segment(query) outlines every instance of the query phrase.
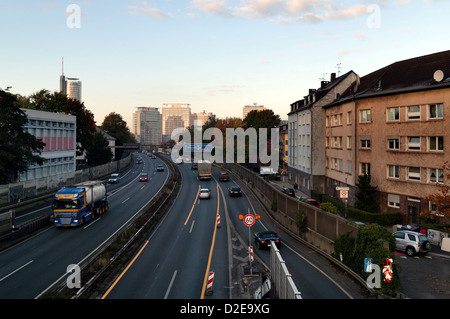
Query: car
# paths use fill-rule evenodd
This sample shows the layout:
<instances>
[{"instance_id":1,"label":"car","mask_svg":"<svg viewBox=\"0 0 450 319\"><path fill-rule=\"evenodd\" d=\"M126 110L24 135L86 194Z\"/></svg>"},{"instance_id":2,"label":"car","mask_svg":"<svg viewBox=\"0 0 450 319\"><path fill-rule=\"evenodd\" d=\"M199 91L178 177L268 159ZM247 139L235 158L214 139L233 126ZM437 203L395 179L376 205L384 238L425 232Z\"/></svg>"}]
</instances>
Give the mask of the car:
<instances>
[{"instance_id":1,"label":"car","mask_svg":"<svg viewBox=\"0 0 450 319\"><path fill-rule=\"evenodd\" d=\"M194 162L193 161L191 168L193 170L198 170L198 164Z\"/></svg>"},{"instance_id":2,"label":"car","mask_svg":"<svg viewBox=\"0 0 450 319\"><path fill-rule=\"evenodd\" d=\"M143 163L142 159L138 158L136 161L136 164L142 164Z\"/></svg>"},{"instance_id":3,"label":"car","mask_svg":"<svg viewBox=\"0 0 450 319\"><path fill-rule=\"evenodd\" d=\"M276 232L269 230L265 230L267 231L261 231L254 234L254 241L256 245L259 249L268 248L271 246L271 242L274 241L278 249L281 245L281 240Z\"/></svg>"},{"instance_id":4,"label":"car","mask_svg":"<svg viewBox=\"0 0 450 319\"><path fill-rule=\"evenodd\" d=\"M219 177L219 181L229 181L229 173L224 171L225 172L220 172Z\"/></svg>"},{"instance_id":5,"label":"car","mask_svg":"<svg viewBox=\"0 0 450 319\"><path fill-rule=\"evenodd\" d=\"M144 182L148 181L148 174L146 173L142 173L140 176L139 182L140 180L140 182Z\"/></svg>"},{"instance_id":6,"label":"car","mask_svg":"<svg viewBox=\"0 0 450 319\"><path fill-rule=\"evenodd\" d=\"M426 235L418 232L405 230L401 230L393 233L395 240L396 246L396 250L404 252L409 256L413 256L417 254L422 253L427 254L431 249L431 245Z\"/></svg>"},{"instance_id":7,"label":"car","mask_svg":"<svg viewBox=\"0 0 450 319\"><path fill-rule=\"evenodd\" d=\"M115 174L112 174L108 180L108 183L112 184L120 182L120 178L118 173L113 173Z\"/></svg>"},{"instance_id":8,"label":"car","mask_svg":"<svg viewBox=\"0 0 450 319\"><path fill-rule=\"evenodd\" d=\"M153 155L152 154L151 159L156 159L156 157L157 156Z\"/></svg>"},{"instance_id":9,"label":"car","mask_svg":"<svg viewBox=\"0 0 450 319\"><path fill-rule=\"evenodd\" d=\"M293 188L291 188L283 187L282 190L282 192L292 197L295 197L295 192Z\"/></svg>"},{"instance_id":10,"label":"car","mask_svg":"<svg viewBox=\"0 0 450 319\"><path fill-rule=\"evenodd\" d=\"M209 199L210 197L210 193L209 189L205 188L201 189L200 188L199 194L199 198L204 199Z\"/></svg>"},{"instance_id":11,"label":"car","mask_svg":"<svg viewBox=\"0 0 450 319\"><path fill-rule=\"evenodd\" d=\"M320 205L318 201L314 199L310 198L305 198L297 197L300 201L304 202L318 208L320 207Z\"/></svg>"},{"instance_id":12,"label":"car","mask_svg":"<svg viewBox=\"0 0 450 319\"><path fill-rule=\"evenodd\" d=\"M230 197L237 196L242 196L242 192L240 188L241 187L235 186L231 186L233 187L228 188L229 195Z\"/></svg>"},{"instance_id":13,"label":"car","mask_svg":"<svg viewBox=\"0 0 450 319\"><path fill-rule=\"evenodd\" d=\"M157 171L164 171L164 166L160 164L160 166L159 164L156 168Z\"/></svg>"}]
</instances>

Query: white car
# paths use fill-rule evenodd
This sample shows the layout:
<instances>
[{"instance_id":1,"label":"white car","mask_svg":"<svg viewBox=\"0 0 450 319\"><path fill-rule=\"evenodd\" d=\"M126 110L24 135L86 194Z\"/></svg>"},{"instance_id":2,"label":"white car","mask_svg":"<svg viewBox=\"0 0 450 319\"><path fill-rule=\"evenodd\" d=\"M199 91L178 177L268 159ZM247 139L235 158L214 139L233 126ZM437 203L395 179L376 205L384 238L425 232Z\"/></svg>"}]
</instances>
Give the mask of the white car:
<instances>
[{"instance_id":1,"label":"white car","mask_svg":"<svg viewBox=\"0 0 450 319\"><path fill-rule=\"evenodd\" d=\"M108 180L108 183L118 183L120 180L119 174L115 173L116 174L112 174Z\"/></svg>"},{"instance_id":2,"label":"white car","mask_svg":"<svg viewBox=\"0 0 450 319\"><path fill-rule=\"evenodd\" d=\"M209 199L210 197L210 193L209 189L203 188L205 189L200 189L199 196L199 198L204 199Z\"/></svg>"}]
</instances>

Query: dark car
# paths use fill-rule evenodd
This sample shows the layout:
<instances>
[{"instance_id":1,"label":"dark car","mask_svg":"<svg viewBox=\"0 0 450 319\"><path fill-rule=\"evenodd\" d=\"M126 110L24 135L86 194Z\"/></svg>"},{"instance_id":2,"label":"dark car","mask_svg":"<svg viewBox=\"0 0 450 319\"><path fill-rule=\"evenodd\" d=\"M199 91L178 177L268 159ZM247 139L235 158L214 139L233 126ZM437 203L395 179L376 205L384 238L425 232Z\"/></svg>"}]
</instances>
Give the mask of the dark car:
<instances>
[{"instance_id":1,"label":"dark car","mask_svg":"<svg viewBox=\"0 0 450 319\"><path fill-rule=\"evenodd\" d=\"M295 192L293 188L289 188L283 187L282 192L290 196L295 197Z\"/></svg>"},{"instance_id":2,"label":"dark car","mask_svg":"<svg viewBox=\"0 0 450 319\"><path fill-rule=\"evenodd\" d=\"M229 181L229 173L227 172L220 172L219 177L219 181Z\"/></svg>"},{"instance_id":3,"label":"dark car","mask_svg":"<svg viewBox=\"0 0 450 319\"><path fill-rule=\"evenodd\" d=\"M140 158L136 160L136 164L142 164L143 163L142 158L141 160Z\"/></svg>"},{"instance_id":4,"label":"dark car","mask_svg":"<svg viewBox=\"0 0 450 319\"><path fill-rule=\"evenodd\" d=\"M230 198L231 197L236 196L242 196L242 192L240 188L241 187L235 186L233 186L228 189L229 193Z\"/></svg>"},{"instance_id":5,"label":"dark car","mask_svg":"<svg viewBox=\"0 0 450 319\"><path fill-rule=\"evenodd\" d=\"M144 182L148 181L148 174L146 173L142 173L140 176L139 182L140 180L140 182Z\"/></svg>"},{"instance_id":6,"label":"dark car","mask_svg":"<svg viewBox=\"0 0 450 319\"><path fill-rule=\"evenodd\" d=\"M156 169L158 171L164 171L164 166L162 165L158 165Z\"/></svg>"},{"instance_id":7,"label":"dark car","mask_svg":"<svg viewBox=\"0 0 450 319\"><path fill-rule=\"evenodd\" d=\"M258 232L254 234L254 241L256 245L259 249L265 248L269 248L271 245L271 241L275 242L277 248L280 248L281 242L279 237L277 233L273 231L267 230L269 231L264 231Z\"/></svg>"},{"instance_id":8,"label":"dark car","mask_svg":"<svg viewBox=\"0 0 450 319\"><path fill-rule=\"evenodd\" d=\"M191 167L192 169L193 170L197 170L198 168L198 164L193 162Z\"/></svg>"}]
</instances>

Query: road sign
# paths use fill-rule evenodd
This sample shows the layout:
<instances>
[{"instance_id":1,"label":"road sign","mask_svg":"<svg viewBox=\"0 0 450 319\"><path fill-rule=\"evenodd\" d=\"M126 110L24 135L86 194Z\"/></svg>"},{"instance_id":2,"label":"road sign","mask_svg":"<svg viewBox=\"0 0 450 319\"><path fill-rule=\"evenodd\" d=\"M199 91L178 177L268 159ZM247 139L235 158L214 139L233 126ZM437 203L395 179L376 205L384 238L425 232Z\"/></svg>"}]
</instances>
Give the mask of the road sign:
<instances>
[{"instance_id":1,"label":"road sign","mask_svg":"<svg viewBox=\"0 0 450 319\"><path fill-rule=\"evenodd\" d=\"M253 246L249 246L249 257L251 262L255 261L254 260L253 250Z\"/></svg>"},{"instance_id":2,"label":"road sign","mask_svg":"<svg viewBox=\"0 0 450 319\"><path fill-rule=\"evenodd\" d=\"M345 191L349 191L350 188L348 187L336 187L336 190L340 191L344 190Z\"/></svg>"},{"instance_id":3,"label":"road sign","mask_svg":"<svg viewBox=\"0 0 450 319\"><path fill-rule=\"evenodd\" d=\"M207 152L211 152L212 150L212 146L209 142L209 144L205 143L187 143L183 145L183 150L187 152L200 152L204 151Z\"/></svg>"},{"instance_id":4,"label":"road sign","mask_svg":"<svg viewBox=\"0 0 450 319\"><path fill-rule=\"evenodd\" d=\"M252 215L248 214L244 216L243 220L245 225L249 227L251 227L255 222L255 217Z\"/></svg>"},{"instance_id":5,"label":"road sign","mask_svg":"<svg viewBox=\"0 0 450 319\"><path fill-rule=\"evenodd\" d=\"M341 190L340 193L340 198L348 198L348 190Z\"/></svg>"}]
</instances>

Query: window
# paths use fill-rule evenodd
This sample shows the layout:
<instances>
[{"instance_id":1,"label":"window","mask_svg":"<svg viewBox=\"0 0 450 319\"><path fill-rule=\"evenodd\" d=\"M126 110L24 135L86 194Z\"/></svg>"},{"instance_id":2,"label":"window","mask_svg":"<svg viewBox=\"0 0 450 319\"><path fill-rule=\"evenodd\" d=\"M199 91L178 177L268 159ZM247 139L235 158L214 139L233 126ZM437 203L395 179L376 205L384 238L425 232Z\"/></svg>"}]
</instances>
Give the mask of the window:
<instances>
[{"instance_id":1,"label":"window","mask_svg":"<svg viewBox=\"0 0 450 319\"><path fill-rule=\"evenodd\" d=\"M429 137L429 143L428 143L430 152L431 151L443 151L444 149L444 147L443 136L437 136L435 137Z\"/></svg>"},{"instance_id":2,"label":"window","mask_svg":"<svg viewBox=\"0 0 450 319\"><path fill-rule=\"evenodd\" d=\"M399 150L400 148L400 141L399 137L388 137L388 150Z\"/></svg>"},{"instance_id":3,"label":"window","mask_svg":"<svg viewBox=\"0 0 450 319\"><path fill-rule=\"evenodd\" d=\"M400 206L400 195L388 194L388 206L390 207L399 208Z\"/></svg>"},{"instance_id":4,"label":"window","mask_svg":"<svg viewBox=\"0 0 450 319\"><path fill-rule=\"evenodd\" d=\"M360 148L363 149L370 149L371 145L371 143L370 136L362 136L364 137L360 137Z\"/></svg>"},{"instance_id":5,"label":"window","mask_svg":"<svg viewBox=\"0 0 450 319\"><path fill-rule=\"evenodd\" d=\"M444 183L444 173L443 169L439 169L431 168L427 171L429 171L429 176L428 178L430 183Z\"/></svg>"},{"instance_id":6,"label":"window","mask_svg":"<svg viewBox=\"0 0 450 319\"><path fill-rule=\"evenodd\" d=\"M420 137L408 137L408 150L419 150L421 149L420 142Z\"/></svg>"},{"instance_id":7,"label":"window","mask_svg":"<svg viewBox=\"0 0 450 319\"><path fill-rule=\"evenodd\" d=\"M370 111L372 110L361 110L360 113L360 122L371 122L371 113Z\"/></svg>"},{"instance_id":8,"label":"window","mask_svg":"<svg viewBox=\"0 0 450 319\"><path fill-rule=\"evenodd\" d=\"M412 106L408 106L408 119L411 120L416 120L421 118L420 113L420 105L416 105Z\"/></svg>"},{"instance_id":9,"label":"window","mask_svg":"<svg viewBox=\"0 0 450 319\"><path fill-rule=\"evenodd\" d=\"M421 171L420 167L408 167L408 179L411 180L416 181L420 181L421 179Z\"/></svg>"},{"instance_id":10,"label":"window","mask_svg":"<svg viewBox=\"0 0 450 319\"><path fill-rule=\"evenodd\" d=\"M399 166L395 165L388 165L388 178L392 178L399 179L399 170L400 170Z\"/></svg>"},{"instance_id":11,"label":"window","mask_svg":"<svg viewBox=\"0 0 450 319\"><path fill-rule=\"evenodd\" d=\"M443 117L443 104L441 103L437 104L430 104L429 107L429 119L442 119Z\"/></svg>"},{"instance_id":12,"label":"window","mask_svg":"<svg viewBox=\"0 0 450 319\"><path fill-rule=\"evenodd\" d=\"M348 160L347 163L347 173L350 174L351 174L352 170L352 161Z\"/></svg>"},{"instance_id":13,"label":"window","mask_svg":"<svg viewBox=\"0 0 450 319\"><path fill-rule=\"evenodd\" d=\"M394 107L392 108L388 108L388 121L398 121L399 119L399 107Z\"/></svg>"},{"instance_id":14,"label":"window","mask_svg":"<svg viewBox=\"0 0 450 319\"><path fill-rule=\"evenodd\" d=\"M326 127L328 127L330 122L329 121L329 116L326 116Z\"/></svg>"},{"instance_id":15,"label":"window","mask_svg":"<svg viewBox=\"0 0 450 319\"><path fill-rule=\"evenodd\" d=\"M363 175L370 175L370 163L360 163L360 174Z\"/></svg>"},{"instance_id":16,"label":"window","mask_svg":"<svg viewBox=\"0 0 450 319\"><path fill-rule=\"evenodd\" d=\"M351 136L347 136L347 149L351 149L352 147L351 143L351 139L352 137Z\"/></svg>"},{"instance_id":17,"label":"window","mask_svg":"<svg viewBox=\"0 0 450 319\"><path fill-rule=\"evenodd\" d=\"M347 124L352 124L352 112L350 111L348 112L347 113Z\"/></svg>"}]
</instances>

